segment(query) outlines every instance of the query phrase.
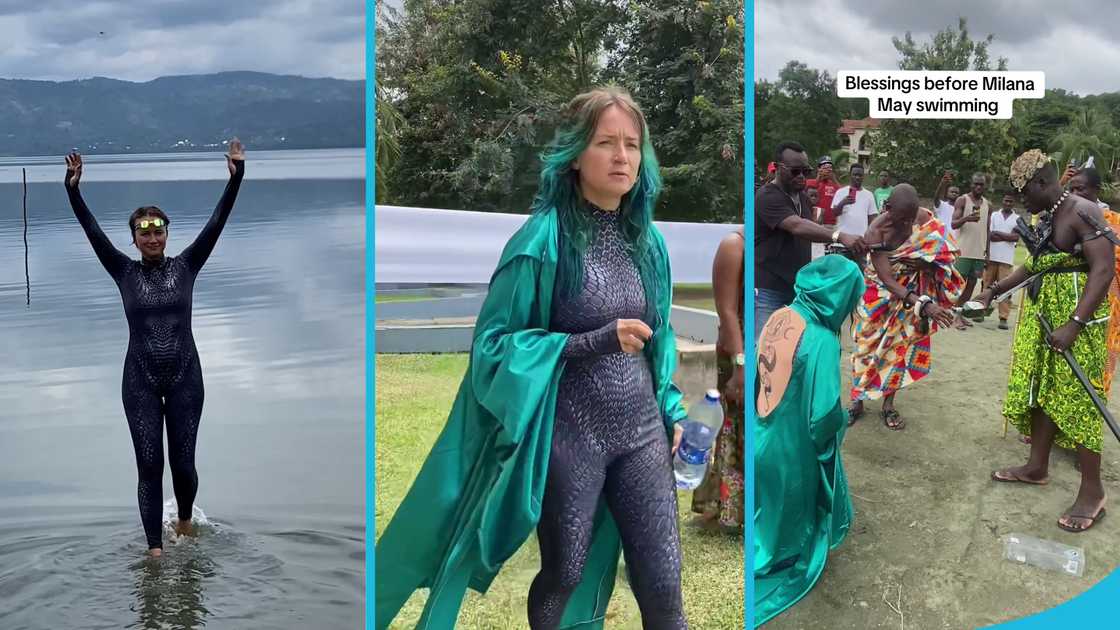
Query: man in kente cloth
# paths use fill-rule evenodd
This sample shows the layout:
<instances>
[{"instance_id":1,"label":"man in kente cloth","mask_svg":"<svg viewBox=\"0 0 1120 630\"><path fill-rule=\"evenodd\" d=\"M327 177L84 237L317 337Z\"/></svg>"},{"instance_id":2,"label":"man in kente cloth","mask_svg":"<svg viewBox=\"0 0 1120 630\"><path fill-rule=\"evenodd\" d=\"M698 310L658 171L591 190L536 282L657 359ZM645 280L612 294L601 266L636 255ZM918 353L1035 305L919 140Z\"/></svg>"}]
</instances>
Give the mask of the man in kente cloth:
<instances>
[{"instance_id":1,"label":"man in kente cloth","mask_svg":"<svg viewBox=\"0 0 1120 630\"><path fill-rule=\"evenodd\" d=\"M846 537L852 518L852 507L841 457L841 446L846 427L840 359L839 330L863 294L864 282L859 266L841 255L826 255L807 264L796 274L792 304L777 310L768 320L758 345L758 369L755 387L757 416L753 425L755 486L754 529L754 607L757 627L792 606L812 589L825 567L830 549L835 549Z\"/></svg>"},{"instance_id":2,"label":"man in kente cloth","mask_svg":"<svg viewBox=\"0 0 1120 630\"><path fill-rule=\"evenodd\" d=\"M1057 525L1065 531L1082 532L1092 527L1105 513L1105 494L1100 475L1101 451L1103 438L1102 417L1089 394L1061 353L1068 348L1091 385L1103 400L1109 306L1105 299L1115 274L1113 245L1092 223L1106 225L1099 205L1062 189L1055 165L1040 150L1031 149L1015 160L1010 169L1010 182L1020 191L1031 214L1044 213L1025 241L1032 253L1026 264L981 293L978 299L987 308L994 295L1041 273L1028 287L1012 348L1012 359L1003 414L1023 433L1032 437L1029 460L1025 465L993 471L994 481L1045 485L1048 481L1048 465L1052 444L1076 449L1082 479L1075 502L1058 520ZM1043 318L1054 331L1048 336L1042 327Z\"/></svg>"},{"instance_id":3,"label":"man in kente cloth","mask_svg":"<svg viewBox=\"0 0 1120 630\"><path fill-rule=\"evenodd\" d=\"M910 184L898 184L884 203L884 210L868 229L865 242L886 245L888 251L872 251L866 274L866 291L856 310L853 337L856 347L852 355L853 386L851 392L850 422L854 423L864 412L864 401L884 398L880 416L887 428L900 431L906 424L894 406L895 396L899 390L923 378L930 372L932 355L931 336L937 329L952 326L952 307L966 283L954 265L959 251L950 229L930 211L919 207L917 191Z\"/></svg>"}]
</instances>

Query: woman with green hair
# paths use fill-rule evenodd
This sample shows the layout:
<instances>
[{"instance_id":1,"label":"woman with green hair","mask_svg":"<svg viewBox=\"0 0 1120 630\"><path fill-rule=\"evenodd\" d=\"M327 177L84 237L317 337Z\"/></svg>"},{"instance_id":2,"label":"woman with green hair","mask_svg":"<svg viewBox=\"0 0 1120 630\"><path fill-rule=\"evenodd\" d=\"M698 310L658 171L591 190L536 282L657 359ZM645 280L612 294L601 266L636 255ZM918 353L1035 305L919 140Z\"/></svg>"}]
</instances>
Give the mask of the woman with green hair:
<instances>
[{"instance_id":1,"label":"woman with green hair","mask_svg":"<svg viewBox=\"0 0 1120 630\"><path fill-rule=\"evenodd\" d=\"M661 182L644 115L626 92L600 88L575 97L567 106L561 126L545 154L532 215L506 245L476 323L469 367L446 425L409 492L379 540L376 549L376 627L385 628L417 587L431 589L418 628L453 628L466 587L484 593L501 567L537 528L542 565L527 594L530 628L602 628L622 548L645 628L686 629L680 582L681 550L671 458L681 435L681 394L671 381L676 359L675 338L669 322L671 279L666 245L651 220Z\"/></svg>"}]
</instances>

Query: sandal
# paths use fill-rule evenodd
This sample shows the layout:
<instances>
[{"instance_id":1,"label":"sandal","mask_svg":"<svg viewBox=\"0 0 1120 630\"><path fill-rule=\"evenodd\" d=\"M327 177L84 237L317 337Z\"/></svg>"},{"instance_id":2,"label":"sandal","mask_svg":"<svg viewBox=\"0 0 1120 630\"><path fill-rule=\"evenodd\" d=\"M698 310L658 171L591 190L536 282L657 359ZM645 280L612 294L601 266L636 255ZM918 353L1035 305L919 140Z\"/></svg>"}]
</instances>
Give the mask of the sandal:
<instances>
[{"instance_id":1,"label":"sandal","mask_svg":"<svg viewBox=\"0 0 1120 630\"><path fill-rule=\"evenodd\" d=\"M865 411L864 405L860 404L858 406L854 404L848 408L849 417L848 424L849 427L853 426L856 422L858 420L864 415Z\"/></svg>"},{"instance_id":2,"label":"sandal","mask_svg":"<svg viewBox=\"0 0 1120 630\"><path fill-rule=\"evenodd\" d=\"M1023 483L1031 485L1046 485L1050 482L1048 477L1040 480L1034 480L1016 475L1011 473L1006 469L992 472L991 477L993 481L1005 483Z\"/></svg>"},{"instance_id":3,"label":"sandal","mask_svg":"<svg viewBox=\"0 0 1120 630\"><path fill-rule=\"evenodd\" d=\"M1106 509L1102 506L1095 515L1085 515L1065 514L1062 518L1073 519L1081 519L1089 521L1084 527L1076 527L1062 523L1060 519L1057 523L1058 527L1065 531L1075 533L1085 532L1093 527L1106 516Z\"/></svg>"},{"instance_id":4,"label":"sandal","mask_svg":"<svg viewBox=\"0 0 1120 630\"><path fill-rule=\"evenodd\" d=\"M889 410L882 410L880 414L884 424L887 428L895 431L905 429L905 421L895 409L891 409Z\"/></svg>"}]
</instances>

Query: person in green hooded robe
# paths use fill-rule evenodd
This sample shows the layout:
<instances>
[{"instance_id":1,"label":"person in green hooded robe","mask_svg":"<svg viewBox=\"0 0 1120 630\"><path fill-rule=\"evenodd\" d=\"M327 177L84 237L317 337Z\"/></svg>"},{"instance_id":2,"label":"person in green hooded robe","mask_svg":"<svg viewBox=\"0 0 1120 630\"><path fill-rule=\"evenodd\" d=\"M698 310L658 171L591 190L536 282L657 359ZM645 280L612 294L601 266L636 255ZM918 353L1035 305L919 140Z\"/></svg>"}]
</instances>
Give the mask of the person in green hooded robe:
<instances>
[{"instance_id":1,"label":"person in green hooded robe","mask_svg":"<svg viewBox=\"0 0 1120 630\"><path fill-rule=\"evenodd\" d=\"M864 277L856 263L836 254L816 259L800 270L795 279L795 298L790 306L777 311L768 319L759 342L756 387L757 418L754 426L755 468L754 565L756 626L765 623L800 600L812 588L823 571L829 551L840 544L848 532L853 512L839 450L848 421L841 385L839 331L864 293Z\"/></svg>"},{"instance_id":2,"label":"person in green hooded robe","mask_svg":"<svg viewBox=\"0 0 1120 630\"><path fill-rule=\"evenodd\" d=\"M537 527L542 565L527 594L529 625L534 629L603 627L621 547L645 628L687 629L681 593L681 556L672 455L679 443L684 412L680 392L671 381L676 361L675 337L669 322L672 280L666 246L651 218L660 186L659 171L643 113L624 91L602 88L577 96L565 108L565 120L545 154L533 214L506 245L477 320L469 365L447 423L409 491L377 543L375 552L376 628L386 628L416 588L430 589L418 628L454 628L466 588L484 593L503 565Z\"/></svg>"}]
</instances>

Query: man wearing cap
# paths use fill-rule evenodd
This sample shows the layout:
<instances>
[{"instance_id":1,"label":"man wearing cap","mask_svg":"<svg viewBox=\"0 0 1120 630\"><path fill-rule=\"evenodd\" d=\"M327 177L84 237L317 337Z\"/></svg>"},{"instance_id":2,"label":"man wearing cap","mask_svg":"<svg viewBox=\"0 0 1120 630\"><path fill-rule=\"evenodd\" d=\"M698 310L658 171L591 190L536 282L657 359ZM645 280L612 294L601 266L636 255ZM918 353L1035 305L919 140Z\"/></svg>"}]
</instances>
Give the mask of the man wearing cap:
<instances>
[{"instance_id":1,"label":"man wearing cap","mask_svg":"<svg viewBox=\"0 0 1120 630\"><path fill-rule=\"evenodd\" d=\"M812 205L805 191L807 177L812 172L805 150L796 142L785 142L778 146L775 157L777 169L775 180L761 187L755 197L755 230L754 234L755 254L755 339L757 340L767 320L773 312L790 304L794 297L794 280L797 274L811 259L811 242L842 244L858 255L865 255L868 251L862 235L844 234L813 222Z\"/></svg>"},{"instance_id":2,"label":"man wearing cap","mask_svg":"<svg viewBox=\"0 0 1120 630\"><path fill-rule=\"evenodd\" d=\"M1087 388L1091 386L1102 400L1108 398L1104 388L1107 323L1110 308L1105 300L1115 273L1114 246L1091 222L1105 223L1098 205L1062 189L1056 167L1043 152L1033 148L1017 158L1011 167L1009 180L1022 195L1031 214L1043 213L1027 242L1032 250L1030 259L1004 280L995 282L977 297L986 309L995 295L1037 274L1039 278L1028 286L1012 347L1012 359L1003 414L1023 434L1032 437L1029 460L1025 465L1001 469L991 473L994 481L1047 485L1050 450L1054 444L1076 450L1082 480L1074 503L1056 522L1061 529L1072 532L1086 531L1104 516L1105 493L1100 474L1103 427L1102 416ZM1061 353L1069 350L1087 381L1085 386ZM1048 335L1043 322L1054 329Z\"/></svg>"},{"instance_id":3,"label":"man wearing cap","mask_svg":"<svg viewBox=\"0 0 1120 630\"><path fill-rule=\"evenodd\" d=\"M829 228L837 224L837 215L832 211L834 197L840 186L833 171L833 163L831 157L825 155L818 160L818 178L806 180L806 187L816 189L818 196L818 204L824 211L821 223Z\"/></svg>"}]
</instances>

